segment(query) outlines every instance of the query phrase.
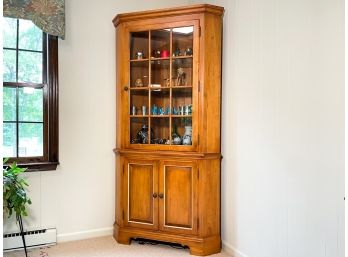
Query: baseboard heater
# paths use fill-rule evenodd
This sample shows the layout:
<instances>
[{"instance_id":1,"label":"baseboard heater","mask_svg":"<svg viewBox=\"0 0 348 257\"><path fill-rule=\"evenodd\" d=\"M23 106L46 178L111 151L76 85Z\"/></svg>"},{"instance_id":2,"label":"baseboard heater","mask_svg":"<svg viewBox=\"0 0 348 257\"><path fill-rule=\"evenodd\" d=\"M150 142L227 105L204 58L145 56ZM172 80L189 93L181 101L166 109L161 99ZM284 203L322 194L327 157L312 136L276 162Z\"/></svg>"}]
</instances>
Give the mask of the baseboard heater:
<instances>
[{"instance_id":1,"label":"baseboard heater","mask_svg":"<svg viewBox=\"0 0 348 257\"><path fill-rule=\"evenodd\" d=\"M43 229L27 231L24 232L25 236L25 239L27 248L32 248L50 245L56 244L57 240L56 228L51 228L47 229ZM17 233L12 233L4 234L3 237L3 250L6 251L10 251L14 250L23 249L24 248L22 238L20 232L15 232Z\"/></svg>"}]
</instances>

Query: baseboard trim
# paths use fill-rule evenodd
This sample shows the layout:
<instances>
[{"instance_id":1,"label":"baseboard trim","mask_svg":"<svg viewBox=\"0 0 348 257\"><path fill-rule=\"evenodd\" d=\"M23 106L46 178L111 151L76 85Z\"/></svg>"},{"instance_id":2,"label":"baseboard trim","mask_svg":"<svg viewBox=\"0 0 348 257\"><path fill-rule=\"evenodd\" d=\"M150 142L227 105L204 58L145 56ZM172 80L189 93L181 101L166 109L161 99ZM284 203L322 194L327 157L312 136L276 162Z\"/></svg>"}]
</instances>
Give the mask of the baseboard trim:
<instances>
[{"instance_id":1,"label":"baseboard trim","mask_svg":"<svg viewBox=\"0 0 348 257\"><path fill-rule=\"evenodd\" d=\"M233 256L234 257L250 257L248 256L237 249L228 243L226 241L222 240L222 249L227 253Z\"/></svg>"},{"instance_id":2,"label":"baseboard trim","mask_svg":"<svg viewBox=\"0 0 348 257\"><path fill-rule=\"evenodd\" d=\"M80 240L98 237L105 236L112 236L113 234L113 227L109 227L105 228L97 229L92 230L82 231L70 233L60 234L57 235L57 241L58 243L72 241Z\"/></svg>"}]
</instances>

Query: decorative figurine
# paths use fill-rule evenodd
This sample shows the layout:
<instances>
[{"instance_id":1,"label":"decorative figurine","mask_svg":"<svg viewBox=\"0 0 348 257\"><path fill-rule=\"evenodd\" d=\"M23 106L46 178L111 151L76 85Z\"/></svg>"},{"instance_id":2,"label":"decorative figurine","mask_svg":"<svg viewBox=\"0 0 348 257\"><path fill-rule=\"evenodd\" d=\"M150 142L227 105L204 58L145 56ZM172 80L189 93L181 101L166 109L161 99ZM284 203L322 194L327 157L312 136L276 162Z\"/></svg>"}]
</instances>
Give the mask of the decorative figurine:
<instances>
[{"instance_id":1,"label":"decorative figurine","mask_svg":"<svg viewBox=\"0 0 348 257\"><path fill-rule=\"evenodd\" d=\"M187 106L184 106L184 113L185 115L189 115L189 105L185 105Z\"/></svg>"},{"instance_id":2,"label":"decorative figurine","mask_svg":"<svg viewBox=\"0 0 348 257\"><path fill-rule=\"evenodd\" d=\"M178 114L180 115L184 115L184 106L179 106L178 109Z\"/></svg>"},{"instance_id":3,"label":"decorative figurine","mask_svg":"<svg viewBox=\"0 0 348 257\"><path fill-rule=\"evenodd\" d=\"M132 115L136 115L136 106L132 106Z\"/></svg>"},{"instance_id":4,"label":"decorative figurine","mask_svg":"<svg viewBox=\"0 0 348 257\"><path fill-rule=\"evenodd\" d=\"M180 48L176 48L173 53L173 56L176 57L181 55L181 53Z\"/></svg>"},{"instance_id":5,"label":"decorative figurine","mask_svg":"<svg viewBox=\"0 0 348 257\"><path fill-rule=\"evenodd\" d=\"M185 84L185 79L186 75L183 68L181 67L177 69L177 73L176 86L184 86Z\"/></svg>"},{"instance_id":6,"label":"decorative figurine","mask_svg":"<svg viewBox=\"0 0 348 257\"><path fill-rule=\"evenodd\" d=\"M178 115L178 111L176 107L173 107L173 115Z\"/></svg>"},{"instance_id":7,"label":"decorative figurine","mask_svg":"<svg viewBox=\"0 0 348 257\"><path fill-rule=\"evenodd\" d=\"M162 107L159 108L159 113L157 114L161 115L164 115L164 108Z\"/></svg>"},{"instance_id":8,"label":"decorative figurine","mask_svg":"<svg viewBox=\"0 0 348 257\"><path fill-rule=\"evenodd\" d=\"M139 79L136 79L135 83L135 87L143 87L143 84L142 79L138 78Z\"/></svg>"},{"instance_id":9,"label":"decorative figurine","mask_svg":"<svg viewBox=\"0 0 348 257\"><path fill-rule=\"evenodd\" d=\"M170 114L170 107L166 107L165 114L168 115Z\"/></svg>"},{"instance_id":10,"label":"decorative figurine","mask_svg":"<svg viewBox=\"0 0 348 257\"><path fill-rule=\"evenodd\" d=\"M161 58L165 58L169 57L169 51L167 50L162 50L161 54Z\"/></svg>"},{"instance_id":11,"label":"decorative figurine","mask_svg":"<svg viewBox=\"0 0 348 257\"><path fill-rule=\"evenodd\" d=\"M158 107L155 105L153 105L152 110L152 115L158 115Z\"/></svg>"},{"instance_id":12,"label":"decorative figurine","mask_svg":"<svg viewBox=\"0 0 348 257\"><path fill-rule=\"evenodd\" d=\"M165 78L164 81L164 85L167 87L171 86L170 85L170 78Z\"/></svg>"},{"instance_id":13,"label":"decorative figurine","mask_svg":"<svg viewBox=\"0 0 348 257\"><path fill-rule=\"evenodd\" d=\"M193 51L191 47L187 47L185 50L185 55L187 56L191 56L193 53Z\"/></svg>"},{"instance_id":14,"label":"decorative figurine","mask_svg":"<svg viewBox=\"0 0 348 257\"><path fill-rule=\"evenodd\" d=\"M140 51L139 51L137 52L136 53L136 59L143 59L144 57L144 53Z\"/></svg>"},{"instance_id":15,"label":"decorative figurine","mask_svg":"<svg viewBox=\"0 0 348 257\"><path fill-rule=\"evenodd\" d=\"M148 130L149 130L147 125L143 125L141 129L138 132L136 136L138 143L145 144L149 143L148 142ZM150 133L151 138L155 137L154 136L153 130L151 129Z\"/></svg>"},{"instance_id":16,"label":"decorative figurine","mask_svg":"<svg viewBox=\"0 0 348 257\"><path fill-rule=\"evenodd\" d=\"M147 109L146 106L142 106L142 115L145 116L147 112L146 109Z\"/></svg>"},{"instance_id":17,"label":"decorative figurine","mask_svg":"<svg viewBox=\"0 0 348 257\"><path fill-rule=\"evenodd\" d=\"M157 49L155 51L154 49L153 56L155 58L160 58L161 56L161 50Z\"/></svg>"}]
</instances>

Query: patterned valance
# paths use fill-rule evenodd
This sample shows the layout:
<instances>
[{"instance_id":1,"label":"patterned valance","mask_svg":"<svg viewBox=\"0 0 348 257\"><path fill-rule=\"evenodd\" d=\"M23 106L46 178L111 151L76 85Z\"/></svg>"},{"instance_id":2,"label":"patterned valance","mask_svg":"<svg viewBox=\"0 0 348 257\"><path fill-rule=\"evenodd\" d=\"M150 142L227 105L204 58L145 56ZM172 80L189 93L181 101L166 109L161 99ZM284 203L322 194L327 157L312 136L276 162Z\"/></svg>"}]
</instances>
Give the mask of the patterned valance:
<instances>
[{"instance_id":1,"label":"patterned valance","mask_svg":"<svg viewBox=\"0 0 348 257\"><path fill-rule=\"evenodd\" d=\"M51 35L58 36L64 40L65 34L65 0L3 0L3 16L5 17L25 19L30 20L37 26L45 32Z\"/></svg>"}]
</instances>

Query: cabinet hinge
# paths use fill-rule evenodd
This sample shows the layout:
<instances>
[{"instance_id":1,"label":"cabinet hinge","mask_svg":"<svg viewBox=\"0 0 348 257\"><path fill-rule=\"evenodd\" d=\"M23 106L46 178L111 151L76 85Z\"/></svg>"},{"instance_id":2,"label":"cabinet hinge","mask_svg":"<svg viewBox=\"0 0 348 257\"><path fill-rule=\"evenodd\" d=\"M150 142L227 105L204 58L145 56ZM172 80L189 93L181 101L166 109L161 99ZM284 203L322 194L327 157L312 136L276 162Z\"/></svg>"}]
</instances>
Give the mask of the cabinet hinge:
<instances>
[{"instance_id":1,"label":"cabinet hinge","mask_svg":"<svg viewBox=\"0 0 348 257\"><path fill-rule=\"evenodd\" d=\"M201 25L199 28L199 37L201 37Z\"/></svg>"},{"instance_id":2,"label":"cabinet hinge","mask_svg":"<svg viewBox=\"0 0 348 257\"><path fill-rule=\"evenodd\" d=\"M197 218L197 230L199 230L199 218Z\"/></svg>"},{"instance_id":3,"label":"cabinet hinge","mask_svg":"<svg viewBox=\"0 0 348 257\"><path fill-rule=\"evenodd\" d=\"M200 81L198 81L198 90L200 93Z\"/></svg>"},{"instance_id":4,"label":"cabinet hinge","mask_svg":"<svg viewBox=\"0 0 348 257\"><path fill-rule=\"evenodd\" d=\"M197 169L197 179L199 179L199 169Z\"/></svg>"}]
</instances>

